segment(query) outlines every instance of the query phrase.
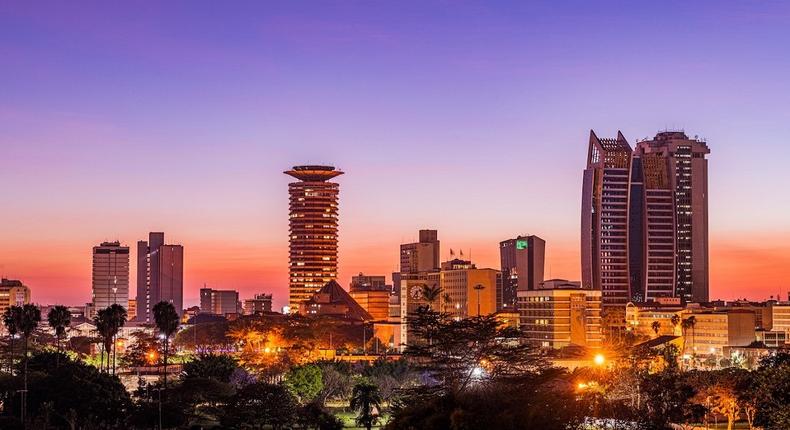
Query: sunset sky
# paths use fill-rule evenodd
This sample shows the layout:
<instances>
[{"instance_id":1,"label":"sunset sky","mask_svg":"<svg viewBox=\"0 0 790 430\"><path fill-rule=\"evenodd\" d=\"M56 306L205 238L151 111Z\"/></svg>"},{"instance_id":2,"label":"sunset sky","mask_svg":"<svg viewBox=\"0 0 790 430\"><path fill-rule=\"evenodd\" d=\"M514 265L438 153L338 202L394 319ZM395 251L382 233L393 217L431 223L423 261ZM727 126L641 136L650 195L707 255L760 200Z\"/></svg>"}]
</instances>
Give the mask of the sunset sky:
<instances>
[{"instance_id":1,"label":"sunset sky","mask_svg":"<svg viewBox=\"0 0 790 430\"><path fill-rule=\"evenodd\" d=\"M499 268L498 241L520 234L535 234L547 240L547 276L578 279L581 182L590 128L603 138L622 131L630 143L665 129L682 129L707 140L710 153L711 298L766 298L790 290L790 18L787 2L542 2L395 1L279 2L138 2L81 4L9 1L0 5L0 274L29 284L35 302L79 304L90 300L91 247L104 240L118 240L132 247L151 231L165 231L167 241L185 246L185 301L194 305L200 286L240 290L243 298L258 292L273 292L278 306L287 300L287 176L281 172L296 164L333 164L347 173L340 177L340 281L345 286L355 272L390 275L397 266L399 244L416 239L418 228L438 228L444 259L451 248L470 253L478 266Z\"/></svg>"}]
</instances>

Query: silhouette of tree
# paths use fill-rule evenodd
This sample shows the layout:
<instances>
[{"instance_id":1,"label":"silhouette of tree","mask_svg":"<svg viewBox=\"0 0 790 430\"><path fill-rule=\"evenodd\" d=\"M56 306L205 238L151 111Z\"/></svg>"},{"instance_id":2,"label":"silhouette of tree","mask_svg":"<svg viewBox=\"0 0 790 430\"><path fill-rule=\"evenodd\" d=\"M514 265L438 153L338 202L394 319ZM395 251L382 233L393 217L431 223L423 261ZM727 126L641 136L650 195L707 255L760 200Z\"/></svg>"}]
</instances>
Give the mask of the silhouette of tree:
<instances>
[{"instance_id":1,"label":"silhouette of tree","mask_svg":"<svg viewBox=\"0 0 790 430\"><path fill-rule=\"evenodd\" d=\"M357 424L364 427L368 430L371 430L372 426L376 424L379 418L382 400L377 386L366 382L361 382L354 386L350 403L350 408L358 413L356 420Z\"/></svg>"},{"instance_id":2,"label":"silhouette of tree","mask_svg":"<svg viewBox=\"0 0 790 430\"><path fill-rule=\"evenodd\" d=\"M55 332L55 334L57 341L57 351L62 353L62 340L66 334L66 329L69 325L71 320L71 315L67 307L62 305L56 305L48 311L47 319L50 326Z\"/></svg>"},{"instance_id":3,"label":"silhouette of tree","mask_svg":"<svg viewBox=\"0 0 790 430\"><path fill-rule=\"evenodd\" d=\"M170 337L177 331L179 323L179 317L174 307L170 302L162 301L155 305L153 309L155 324L159 331L163 335L164 347L163 361L164 367L164 388L167 389L167 370L169 351Z\"/></svg>"}]
</instances>

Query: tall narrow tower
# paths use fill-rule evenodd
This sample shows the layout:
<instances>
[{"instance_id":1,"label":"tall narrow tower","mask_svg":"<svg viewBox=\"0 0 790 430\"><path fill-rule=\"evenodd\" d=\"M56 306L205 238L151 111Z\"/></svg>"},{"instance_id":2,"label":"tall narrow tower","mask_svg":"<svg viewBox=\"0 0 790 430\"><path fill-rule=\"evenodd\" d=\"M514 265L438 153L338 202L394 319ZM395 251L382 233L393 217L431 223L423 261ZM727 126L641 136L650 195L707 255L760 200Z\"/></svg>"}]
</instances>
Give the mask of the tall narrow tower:
<instances>
[{"instance_id":1,"label":"tall narrow tower","mask_svg":"<svg viewBox=\"0 0 790 430\"><path fill-rule=\"evenodd\" d=\"M338 224L338 206L339 184L328 181L344 173L331 166L306 165L294 167L284 173L300 180L289 184L290 205L289 240L289 304L292 311L298 310L300 303L311 298L314 293L328 282L337 278Z\"/></svg>"},{"instance_id":2,"label":"tall narrow tower","mask_svg":"<svg viewBox=\"0 0 790 430\"><path fill-rule=\"evenodd\" d=\"M629 231L628 207L629 201L629 183L632 149L622 134L618 132L617 138L599 139L592 130L590 134L587 164L583 177L581 231L582 280L583 287L602 291L602 303L603 307L623 308L630 298L628 253Z\"/></svg>"}]
</instances>

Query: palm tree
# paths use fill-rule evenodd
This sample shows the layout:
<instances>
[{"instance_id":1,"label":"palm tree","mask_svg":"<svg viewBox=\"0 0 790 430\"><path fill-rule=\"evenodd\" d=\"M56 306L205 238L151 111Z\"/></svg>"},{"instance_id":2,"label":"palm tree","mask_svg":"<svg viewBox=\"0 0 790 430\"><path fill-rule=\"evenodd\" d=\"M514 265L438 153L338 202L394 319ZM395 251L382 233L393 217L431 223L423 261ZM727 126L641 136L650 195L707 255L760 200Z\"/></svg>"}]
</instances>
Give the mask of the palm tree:
<instances>
[{"instance_id":1,"label":"palm tree","mask_svg":"<svg viewBox=\"0 0 790 430\"><path fill-rule=\"evenodd\" d=\"M116 356L117 356L116 345L116 338L117 334L120 330L120 328L124 326L127 320L128 315L126 309L117 303L111 305L108 309L112 331L112 366L113 370L112 373L115 374ZM109 366L109 354L108 356L108 368Z\"/></svg>"},{"instance_id":2,"label":"palm tree","mask_svg":"<svg viewBox=\"0 0 790 430\"><path fill-rule=\"evenodd\" d=\"M686 319L681 322L681 326L683 333L683 353L686 354L686 335L689 330L691 330L692 338L692 345L694 342L694 328L696 324L696 317L693 315Z\"/></svg>"},{"instance_id":3,"label":"palm tree","mask_svg":"<svg viewBox=\"0 0 790 430\"><path fill-rule=\"evenodd\" d=\"M671 318L670 320L672 325L673 325L673 334L677 332L675 331L679 324L680 324L681 320L680 316L676 314L674 314Z\"/></svg>"},{"instance_id":4,"label":"palm tree","mask_svg":"<svg viewBox=\"0 0 790 430\"><path fill-rule=\"evenodd\" d=\"M66 333L66 327L69 327L71 315L67 307L62 305L56 305L48 312L47 319L50 326L55 332L57 343L57 351L62 353L61 346L62 340Z\"/></svg>"},{"instance_id":5,"label":"palm tree","mask_svg":"<svg viewBox=\"0 0 790 430\"><path fill-rule=\"evenodd\" d=\"M661 323L658 321L653 321L651 325L651 327L654 332L657 337L659 333L661 328Z\"/></svg>"},{"instance_id":6,"label":"palm tree","mask_svg":"<svg viewBox=\"0 0 790 430\"><path fill-rule=\"evenodd\" d=\"M381 407L382 399L377 386L366 382L361 382L354 386L351 399L350 406L352 410L359 412L356 420L357 425L365 427L367 430L371 430L372 426L378 421L379 415L379 411Z\"/></svg>"},{"instance_id":7,"label":"palm tree","mask_svg":"<svg viewBox=\"0 0 790 430\"><path fill-rule=\"evenodd\" d=\"M435 301L438 300L443 290L435 284L431 285L423 284L421 292L422 299L428 303L428 307L431 308Z\"/></svg>"},{"instance_id":8,"label":"palm tree","mask_svg":"<svg viewBox=\"0 0 790 430\"><path fill-rule=\"evenodd\" d=\"M24 304L21 309L21 316L18 329L22 333L24 340L24 390L22 398L22 420L24 421L26 413L28 385L27 377L29 339L34 330L38 327L41 317L40 309L36 306L32 304Z\"/></svg>"},{"instance_id":9,"label":"palm tree","mask_svg":"<svg viewBox=\"0 0 790 430\"><path fill-rule=\"evenodd\" d=\"M93 320L98 335L101 341L102 349L100 352L100 371L104 371L104 359L105 351L107 354L108 370L110 360L109 353L112 341L113 331L110 311L109 307L98 311Z\"/></svg>"},{"instance_id":10,"label":"palm tree","mask_svg":"<svg viewBox=\"0 0 790 430\"><path fill-rule=\"evenodd\" d=\"M179 322L179 317L174 307L170 302L162 301L155 305L153 309L155 324L156 326L164 337L164 352L163 356L164 362L164 388L167 389L167 366L169 350L169 338L175 333L178 328Z\"/></svg>"},{"instance_id":11,"label":"palm tree","mask_svg":"<svg viewBox=\"0 0 790 430\"><path fill-rule=\"evenodd\" d=\"M14 339L19 331L21 323L22 308L18 306L9 306L3 314L3 323L9 334L9 372L13 374L13 346Z\"/></svg>"},{"instance_id":12,"label":"palm tree","mask_svg":"<svg viewBox=\"0 0 790 430\"><path fill-rule=\"evenodd\" d=\"M442 296L443 306L445 314L446 313L448 313L448 307L451 303L452 299L451 295L449 293L445 292Z\"/></svg>"}]
</instances>

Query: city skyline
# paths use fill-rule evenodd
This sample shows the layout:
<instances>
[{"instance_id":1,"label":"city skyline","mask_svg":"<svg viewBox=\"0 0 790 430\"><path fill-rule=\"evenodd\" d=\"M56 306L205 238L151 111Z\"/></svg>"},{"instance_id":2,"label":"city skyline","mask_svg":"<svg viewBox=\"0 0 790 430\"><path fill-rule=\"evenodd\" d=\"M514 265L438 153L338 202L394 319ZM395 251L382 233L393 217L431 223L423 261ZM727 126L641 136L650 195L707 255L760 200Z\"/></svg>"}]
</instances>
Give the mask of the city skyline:
<instances>
[{"instance_id":1,"label":"city skyline","mask_svg":"<svg viewBox=\"0 0 790 430\"><path fill-rule=\"evenodd\" d=\"M345 288L356 272L389 275L398 268L398 245L415 241L418 228L438 229L442 236L444 261L450 249L471 249L477 267L498 267L498 242L522 234L535 234L547 240L546 277L580 279L578 216L581 175L589 129L611 137L619 128L631 143L669 128L706 138L710 145L710 298L765 298L787 293L790 262L790 202L780 191L767 200L758 189L787 182L788 136L788 59L771 45L787 39L788 6L773 3L756 12L733 4L613 5L526 5L502 11L486 5L428 6L433 13L421 15L413 5L349 6L327 2L306 13L288 5L265 8L250 4L212 14L173 5L113 12L98 4L93 12L58 7L38 12L23 4L10 5L0 21L0 44L6 63L0 76L8 85L0 105L0 143L6 163L0 171L4 207L0 229L0 275L29 285L34 302L80 304L91 300L91 246L114 239L129 247L149 231L162 231L187 249L184 271L185 304L196 304L200 286L239 290L243 298L259 292L273 293L276 306L284 304L288 284L287 181L281 170L302 163L330 163L344 170L338 280ZM216 17L234 23L220 29L211 23ZM658 18L667 31L650 32ZM617 101L600 110L601 100Z\"/></svg>"}]
</instances>

